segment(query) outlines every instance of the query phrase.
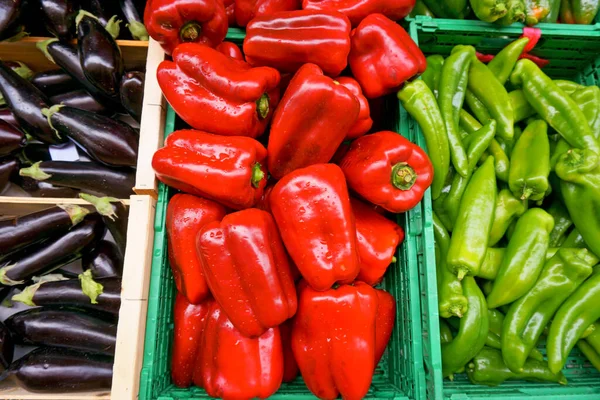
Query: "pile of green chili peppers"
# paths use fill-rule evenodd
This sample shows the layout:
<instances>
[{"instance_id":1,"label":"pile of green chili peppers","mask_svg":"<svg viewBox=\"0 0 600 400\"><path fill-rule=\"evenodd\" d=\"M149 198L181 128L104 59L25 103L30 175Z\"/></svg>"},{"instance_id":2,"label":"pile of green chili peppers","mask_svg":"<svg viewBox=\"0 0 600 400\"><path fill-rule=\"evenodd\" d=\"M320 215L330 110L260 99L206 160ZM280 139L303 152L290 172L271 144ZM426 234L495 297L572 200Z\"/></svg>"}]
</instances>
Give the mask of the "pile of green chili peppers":
<instances>
[{"instance_id":1,"label":"pile of green chili peppers","mask_svg":"<svg viewBox=\"0 0 600 400\"><path fill-rule=\"evenodd\" d=\"M562 371L572 350L577 347L593 366L600 369L600 195L600 87L587 87L570 81L550 79L534 62L519 57L530 39L522 38L507 45L487 65L477 60L474 47L458 45L446 57L434 55L428 56L428 68L420 79L406 84L398 94L404 108L420 124L435 171L432 187L434 229L443 375L452 379L454 374L464 372L474 384L496 386L507 380L530 380L568 384ZM537 348L545 343L545 358Z\"/></svg>"}]
</instances>

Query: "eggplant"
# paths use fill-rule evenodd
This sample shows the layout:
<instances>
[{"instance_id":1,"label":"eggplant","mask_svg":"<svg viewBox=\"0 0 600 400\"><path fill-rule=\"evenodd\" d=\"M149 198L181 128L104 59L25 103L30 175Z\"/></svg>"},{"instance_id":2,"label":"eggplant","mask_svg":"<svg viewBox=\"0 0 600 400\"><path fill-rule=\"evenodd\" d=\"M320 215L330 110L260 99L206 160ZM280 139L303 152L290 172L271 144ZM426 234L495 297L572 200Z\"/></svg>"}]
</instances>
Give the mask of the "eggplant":
<instances>
[{"instance_id":1,"label":"eggplant","mask_svg":"<svg viewBox=\"0 0 600 400\"><path fill-rule=\"evenodd\" d=\"M104 114L112 114L112 111L99 102L85 90L79 89L50 97L50 101L55 104L60 104L95 113Z\"/></svg>"},{"instance_id":2,"label":"eggplant","mask_svg":"<svg viewBox=\"0 0 600 400\"><path fill-rule=\"evenodd\" d=\"M0 61L0 90L9 108L11 109L17 120L19 125L23 131L46 143L53 144L63 143L66 139L58 137L50 127L46 118L41 114L41 110L50 106L49 99L38 89L7 66L4 62Z\"/></svg>"},{"instance_id":3,"label":"eggplant","mask_svg":"<svg viewBox=\"0 0 600 400\"><path fill-rule=\"evenodd\" d=\"M142 108L143 104L144 89L145 73L137 71L131 71L133 72L128 72L122 77L120 85L120 96L122 105L127 111L137 122L141 121Z\"/></svg>"},{"instance_id":4,"label":"eggplant","mask_svg":"<svg viewBox=\"0 0 600 400\"><path fill-rule=\"evenodd\" d=\"M119 96L107 96L86 78L80 60L78 51L68 43L61 42L56 39L50 39L36 43L36 47L45 54L48 59L63 69L91 95L102 104L106 106L111 106L116 109L121 108Z\"/></svg>"},{"instance_id":5,"label":"eggplant","mask_svg":"<svg viewBox=\"0 0 600 400\"><path fill-rule=\"evenodd\" d=\"M73 38L75 24L75 20L78 10L78 4L73 0L39 0L40 8L46 29L53 35L62 40L68 40Z\"/></svg>"},{"instance_id":6,"label":"eggplant","mask_svg":"<svg viewBox=\"0 0 600 400\"><path fill-rule=\"evenodd\" d=\"M18 177L14 182L32 197L41 198L77 198L80 192L79 190L66 187L55 186L49 183L42 181L38 181L34 179L26 177Z\"/></svg>"},{"instance_id":7,"label":"eggplant","mask_svg":"<svg viewBox=\"0 0 600 400\"><path fill-rule=\"evenodd\" d=\"M124 255L126 246L128 219L129 209L119 199L108 197L104 197L100 198L89 194L81 193L79 197L91 203L102 217L105 224L108 228L115 241L116 244L122 255Z\"/></svg>"},{"instance_id":8,"label":"eggplant","mask_svg":"<svg viewBox=\"0 0 600 400\"><path fill-rule=\"evenodd\" d=\"M78 50L81 66L84 72L85 76L93 85L107 96L112 98L119 97L119 88L120 80L124 72L124 65L120 49L115 40L96 18L83 10L77 15L77 28Z\"/></svg>"},{"instance_id":9,"label":"eggplant","mask_svg":"<svg viewBox=\"0 0 600 400\"><path fill-rule=\"evenodd\" d=\"M112 242L103 239L93 250L84 254L82 258L82 266L85 272L89 270L95 279L108 278L121 278L123 269L124 256L119 248Z\"/></svg>"},{"instance_id":10,"label":"eggplant","mask_svg":"<svg viewBox=\"0 0 600 400\"><path fill-rule=\"evenodd\" d=\"M132 36L136 40L140 40L145 41L149 40L149 36L147 31L144 25L143 20L140 15L133 0L119 0L121 10L127 21L128 22L127 26Z\"/></svg>"},{"instance_id":11,"label":"eggplant","mask_svg":"<svg viewBox=\"0 0 600 400\"><path fill-rule=\"evenodd\" d=\"M119 24L123 21L119 20L121 12L119 7L116 3L116 1L96 0L81 0L81 8L99 20L101 24L111 35L115 39L120 35L120 28Z\"/></svg>"},{"instance_id":12,"label":"eggplant","mask_svg":"<svg viewBox=\"0 0 600 400\"><path fill-rule=\"evenodd\" d=\"M2 372L9 368L9 367L12 362L14 354L14 344L9 330L4 323L0 322L0 367Z\"/></svg>"},{"instance_id":13,"label":"eggplant","mask_svg":"<svg viewBox=\"0 0 600 400\"><path fill-rule=\"evenodd\" d=\"M19 161L15 158L7 158L9 159L0 160L0 193L4 192L8 187L10 183L11 178L19 167Z\"/></svg>"},{"instance_id":14,"label":"eggplant","mask_svg":"<svg viewBox=\"0 0 600 400\"><path fill-rule=\"evenodd\" d=\"M22 163L31 165L37 162L42 161L50 161L52 160L49 148L49 146L44 144L38 143L28 143L22 150L19 155L19 157Z\"/></svg>"},{"instance_id":15,"label":"eggplant","mask_svg":"<svg viewBox=\"0 0 600 400\"><path fill-rule=\"evenodd\" d=\"M62 105L55 105L50 108L42 110L43 114L48 118L48 122L57 133L68 137L73 141L95 160L112 167L134 167L137 163L137 154L139 143L139 137L136 131L127 124L118 120L87 111Z\"/></svg>"},{"instance_id":16,"label":"eggplant","mask_svg":"<svg viewBox=\"0 0 600 400\"><path fill-rule=\"evenodd\" d=\"M7 220L0 221L0 259L5 258L7 255L49 238L49 237L63 234L83 221L84 217L90 213L88 209L75 205L58 205L43 210Z\"/></svg>"},{"instance_id":17,"label":"eggplant","mask_svg":"<svg viewBox=\"0 0 600 400\"><path fill-rule=\"evenodd\" d=\"M112 357L98 354L86 353L62 348L40 347L12 363L9 368L0 376L0 380L13 376L20 386L31 392L52 393L63 393L78 391L101 390L107 390L111 388L114 361Z\"/></svg>"},{"instance_id":18,"label":"eggplant","mask_svg":"<svg viewBox=\"0 0 600 400\"><path fill-rule=\"evenodd\" d=\"M45 162L39 162L28 168L21 169L18 174L50 183L57 186L65 186L78 189L85 191L91 191L120 198L129 198L133 193L133 189L135 182L135 172L131 169L111 169L93 162L73 161L75 162L63 161L49 161Z\"/></svg>"},{"instance_id":19,"label":"eggplant","mask_svg":"<svg viewBox=\"0 0 600 400\"><path fill-rule=\"evenodd\" d=\"M0 0L0 38L3 38L17 25L21 10L21 0Z\"/></svg>"},{"instance_id":20,"label":"eggplant","mask_svg":"<svg viewBox=\"0 0 600 400\"><path fill-rule=\"evenodd\" d=\"M10 124L16 128L19 128L19 125L11 110L8 108L0 108L0 120L4 121Z\"/></svg>"},{"instance_id":21,"label":"eggplant","mask_svg":"<svg viewBox=\"0 0 600 400\"><path fill-rule=\"evenodd\" d=\"M7 258L0 269L0 283L11 286L22 283L36 276L41 276L81 258L84 251L89 251L101 240L105 232L105 226L98 214L89 214L83 221L61 236L51 238L32 248L28 247Z\"/></svg>"},{"instance_id":22,"label":"eggplant","mask_svg":"<svg viewBox=\"0 0 600 400\"><path fill-rule=\"evenodd\" d=\"M75 90L80 88L79 83L68 73L62 70L54 70L37 73L33 77L30 82L48 96L54 96L65 92L66 91ZM50 99L51 103L57 103L51 99Z\"/></svg>"},{"instance_id":23,"label":"eggplant","mask_svg":"<svg viewBox=\"0 0 600 400\"><path fill-rule=\"evenodd\" d=\"M5 121L0 119L0 158L14 153L25 146L26 142L25 135L19 130L9 123Z\"/></svg>"},{"instance_id":24,"label":"eggplant","mask_svg":"<svg viewBox=\"0 0 600 400\"><path fill-rule=\"evenodd\" d=\"M9 61L5 61L6 65L20 76L27 80L31 80L33 75L33 71L25 64L21 62ZM2 95L0 93L0 106L4 106L6 103Z\"/></svg>"}]
</instances>

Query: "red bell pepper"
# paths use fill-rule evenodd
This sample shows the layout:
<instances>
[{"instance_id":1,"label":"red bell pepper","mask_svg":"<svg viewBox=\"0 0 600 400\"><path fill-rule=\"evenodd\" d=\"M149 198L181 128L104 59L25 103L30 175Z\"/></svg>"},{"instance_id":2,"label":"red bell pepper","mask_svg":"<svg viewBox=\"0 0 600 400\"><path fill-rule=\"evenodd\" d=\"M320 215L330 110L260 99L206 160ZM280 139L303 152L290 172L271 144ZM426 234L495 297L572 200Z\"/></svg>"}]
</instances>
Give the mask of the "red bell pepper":
<instances>
[{"instance_id":1,"label":"red bell pepper","mask_svg":"<svg viewBox=\"0 0 600 400\"><path fill-rule=\"evenodd\" d=\"M378 301L378 307L376 321L375 353L375 365L377 365L381 359L384 353L391 336L394 327L396 315L396 302L393 296L389 293L383 290L376 290Z\"/></svg>"},{"instance_id":2,"label":"red bell pepper","mask_svg":"<svg viewBox=\"0 0 600 400\"><path fill-rule=\"evenodd\" d=\"M201 342L205 323L209 308L214 301L211 298L197 305L190 304L185 297L181 293L177 293L173 312L174 324L174 328L173 349L171 363L171 375L173 383L178 387L184 388L191 386L199 346Z\"/></svg>"},{"instance_id":3,"label":"red bell pepper","mask_svg":"<svg viewBox=\"0 0 600 400\"><path fill-rule=\"evenodd\" d=\"M371 14L365 18L352 33L351 40L351 49L348 60L353 75L360 84L367 98L376 98L397 91L405 81L426 70L426 59L422 52L405 30L398 24L381 14Z\"/></svg>"},{"instance_id":4,"label":"red bell pepper","mask_svg":"<svg viewBox=\"0 0 600 400\"><path fill-rule=\"evenodd\" d=\"M362 90L359 84L355 79L348 77L337 77L336 81L349 89L359 102L359 114L357 119L353 126L350 129L346 136L346 140L350 140L355 139L367 133L371 128L373 124L373 120L371 119L370 112L369 102L363 94Z\"/></svg>"},{"instance_id":5,"label":"red bell pepper","mask_svg":"<svg viewBox=\"0 0 600 400\"><path fill-rule=\"evenodd\" d=\"M249 22L256 17L265 16L270 16L278 12L287 11L292 11L301 9L301 0L235 0L235 14L237 25L241 27L246 27Z\"/></svg>"},{"instance_id":6,"label":"red bell pepper","mask_svg":"<svg viewBox=\"0 0 600 400\"><path fill-rule=\"evenodd\" d=\"M169 262L177 289L191 304L198 304L210 295L208 287L202 271L201 263L196 250L196 236L202 227L208 223L221 220L226 214L225 207L212 201L186 194L175 194L168 203L166 218L166 226Z\"/></svg>"},{"instance_id":7,"label":"red bell pepper","mask_svg":"<svg viewBox=\"0 0 600 400\"><path fill-rule=\"evenodd\" d=\"M299 168L314 164L327 163L331 159L358 117L360 106L358 101L349 89L323 74L322 70L315 64L305 64L298 71L290 83L275 113L270 131L268 146L268 168L272 176L277 179Z\"/></svg>"},{"instance_id":8,"label":"red bell pepper","mask_svg":"<svg viewBox=\"0 0 600 400\"><path fill-rule=\"evenodd\" d=\"M293 172L287 175L276 184L271 193L271 209L286 248L305 280L316 290L327 290L337 282L342 284L352 282L358 274L360 266L356 247L356 229L349 198L347 186L341 169L333 164L316 164Z\"/></svg>"},{"instance_id":9,"label":"red bell pepper","mask_svg":"<svg viewBox=\"0 0 600 400\"><path fill-rule=\"evenodd\" d=\"M373 286L380 283L389 265L395 261L395 255L397 246L404 238L404 233L402 229L399 225L379 214L370 207L357 199L351 198L351 202L356 224L357 246L358 254L361 262L360 271L356 279L369 284Z\"/></svg>"},{"instance_id":10,"label":"red bell pepper","mask_svg":"<svg viewBox=\"0 0 600 400\"><path fill-rule=\"evenodd\" d=\"M260 336L268 329L279 325L294 315L297 307L296 291L287 254L272 216L264 211L253 208L226 215L222 220L206 224L199 232L197 238L197 250L200 257L204 274L211 292L233 324L242 334L252 337Z\"/></svg>"},{"instance_id":11,"label":"red bell pepper","mask_svg":"<svg viewBox=\"0 0 600 400\"><path fill-rule=\"evenodd\" d=\"M431 184L433 177L433 167L426 153L419 147L398 134L390 131L384 131L360 137L353 142L350 149L340 164L350 188L371 203L378 205L393 213L402 213L414 208L421 200L426 190Z\"/></svg>"},{"instance_id":12,"label":"red bell pepper","mask_svg":"<svg viewBox=\"0 0 600 400\"><path fill-rule=\"evenodd\" d=\"M235 0L225 0L223 1L227 17L229 27L233 27L236 25L235 10Z\"/></svg>"},{"instance_id":13,"label":"red bell pepper","mask_svg":"<svg viewBox=\"0 0 600 400\"><path fill-rule=\"evenodd\" d=\"M201 43L214 48L225 39L228 27L228 21L224 5L222 0L148 0L146 6L144 14L144 23L149 35L155 40L160 43L166 54L171 55L176 47L181 43L188 42Z\"/></svg>"},{"instance_id":14,"label":"red bell pepper","mask_svg":"<svg viewBox=\"0 0 600 400\"><path fill-rule=\"evenodd\" d=\"M251 399L256 398L265 399L274 394L281 385L283 373L283 353L279 327L271 328L258 338L248 338L236 329L216 301L212 303L206 319L203 337L199 350L193 377L194 384L204 388L210 397L228 399Z\"/></svg>"},{"instance_id":15,"label":"red bell pepper","mask_svg":"<svg viewBox=\"0 0 600 400\"><path fill-rule=\"evenodd\" d=\"M291 339L292 327L293 319L290 319L279 326L280 333L282 342L283 352L284 367L283 378L283 382L290 382L294 380L298 375L299 371L298 366L295 360L291 345Z\"/></svg>"},{"instance_id":16,"label":"red bell pepper","mask_svg":"<svg viewBox=\"0 0 600 400\"><path fill-rule=\"evenodd\" d=\"M266 211L270 213L271 212L270 199L271 192L274 186L274 184L268 184L265 188L262 196L259 200L256 205L256 208Z\"/></svg>"},{"instance_id":17,"label":"red bell pepper","mask_svg":"<svg viewBox=\"0 0 600 400\"><path fill-rule=\"evenodd\" d=\"M307 63L317 64L328 76L337 76L346 68L350 49L350 22L343 14L333 11L298 10L294 11L281 12L271 16L259 16L252 20L246 27L246 35L243 46L247 62L254 66L269 66L277 69L282 72L295 72L303 65Z\"/></svg>"},{"instance_id":18,"label":"red bell pepper","mask_svg":"<svg viewBox=\"0 0 600 400\"><path fill-rule=\"evenodd\" d=\"M242 209L251 207L260 199L267 180L267 173L265 168L266 150L260 143L253 139L245 137L220 136L194 130L179 130L168 136L163 147L154 154L152 164L158 179L168 185L185 192L217 201L233 209Z\"/></svg>"},{"instance_id":19,"label":"red bell pepper","mask_svg":"<svg viewBox=\"0 0 600 400\"><path fill-rule=\"evenodd\" d=\"M303 9L317 10L338 11L346 15L354 26L358 25L364 18L373 13L380 13L394 21L399 20L407 16L415 6L416 0L303 0L302 5Z\"/></svg>"},{"instance_id":20,"label":"red bell pepper","mask_svg":"<svg viewBox=\"0 0 600 400\"><path fill-rule=\"evenodd\" d=\"M198 44L185 43L177 47L173 54L173 61L162 61L157 70L157 80L166 99L181 118L194 128L221 135L257 137L263 133L279 100L279 74L275 69L267 67L253 68L245 62L234 59L214 49Z\"/></svg>"},{"instance_id":21,"label":"red bell pepper","mask_svg":"<svg viewBox=\"0 0 600 400\"><path fill-rule=\"evenodd\" d=\"M237 60L244 61L244 58L241 49L235 43L224 41L216 47L216 50L232 58Z\"/></svg>"}]
</instances>

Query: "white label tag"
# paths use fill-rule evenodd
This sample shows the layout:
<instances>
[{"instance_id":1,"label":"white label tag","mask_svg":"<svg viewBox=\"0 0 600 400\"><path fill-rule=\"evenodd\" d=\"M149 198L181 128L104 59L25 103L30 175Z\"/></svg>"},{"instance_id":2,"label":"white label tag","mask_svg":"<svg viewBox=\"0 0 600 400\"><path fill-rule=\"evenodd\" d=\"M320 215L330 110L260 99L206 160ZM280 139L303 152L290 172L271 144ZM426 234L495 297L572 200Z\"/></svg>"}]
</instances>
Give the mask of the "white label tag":
<instances>
[{"instance_id":1,"label":"white label tag","mask_svg":"<svg viewBox=\"0 0 600 400\"><path fill-rule=\"evenodd\" d=\"M79 161L79 155L76 147L74 143L70 142L62 145L55 145L49 146L49 150L52 160L57 161Z\"/></svg>"}]
</instances>

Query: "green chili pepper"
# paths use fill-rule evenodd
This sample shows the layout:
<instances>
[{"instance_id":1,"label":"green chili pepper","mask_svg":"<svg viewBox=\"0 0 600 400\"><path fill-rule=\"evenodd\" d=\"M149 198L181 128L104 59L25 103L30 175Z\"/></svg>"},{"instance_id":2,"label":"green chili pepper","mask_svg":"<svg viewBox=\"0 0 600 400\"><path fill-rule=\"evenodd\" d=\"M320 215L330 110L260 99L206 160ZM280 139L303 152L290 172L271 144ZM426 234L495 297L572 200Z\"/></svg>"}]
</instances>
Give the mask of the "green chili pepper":
<instances>
[{"instance_id":1,"label":"green chili pepper","mask_svg":"<svg viewBox=\"0 0 600 400\"><path fill-rule=\"evenodd\" d=\"M440 318L439 322L440 330L440 340L441 344L448 343L450 343L453 339L452 331L451 330L448 324L445 320Z\"/></svg>"},{"instance_id":2,"label":"green chili pepper","mask_svg":"<svg viewBox=\"0 0 600 400\"><path fill-rule=\"evenodd\" d=\"M474 277L466 277L462 283L464 293L468 300L468 309L464 316L460 319L460 324L457 335L450 343L442 344L442 368L443 376L446 377L463 367L484 347L489 329L489 318L485 298L476 283Z\"/></svg>"},{"instance_id":3,"label":"green chili pepper","mask_svg":"<svg viewBox=\"0 0 600 400\"><path fill-rule=\"evenodd\" d=\"M589 150L572 149L561 155L555 169L557 176L561 179L560 188L564 203L575 226L585 241L589 249L595 254L600 255L600 212L596 211L600 209L600 169L598 165L600 160L598 155Z\"/></svg>"},{"instance_id":4,"label":"green chili pepper","mask_svg":"<svg viewBox=\"0 0 600 400\"><path fill-rule=\"evenodd\" d=\"M511 77L511 84L521 86L527 100L540 116L566 140L571 146L582 149L588 149L600 155L600 147L588 124L584 115L573 99L560 89L536 64L529 60L522 58L516 65Z\"/></svg>"},{"instance_id":5,"label":"green chili pepper","mask_svg":"<svg viewBox=\"0 0 600 400\"><path fill-rule=\"evenodd\" d=\"M586 88L586 86L581 85L575 82L567 80L554 80L555 85L559 87L562 90L569 95L571 95L577 91Z\"/></svg>"},{"instance_id":6,"label":"green chili pepper","mask_svg":"<svg viewBox=\"0 0 600 400\"><path fill-rule=\"evenodd\" d=\"M418 15L428 16L434 18L435 16L432 11L428 8L422 0L416 0L416 2L413 9L410 14L411 17L414 17Z\"/></svg>"},{"instance_id":7,"label":"green chili pepper","mask_svg":"<svg viewBox=\"0 0 600 400\"><path fill-rule=\"evenodd\" d=\"M544 361L529 359L525 364L522 372L515 373L508 369L503 360L501 352L496 349L488 348L483 348L466 367L468 379L474 384L490 386L497 386L508 380L526 380L540 382L556 382L564 385L568 382L562 373L555 374L551 373Z\"/></svg>"},{"instance_id":8,"label":"green chili pepper","mask_svg":"<svg viewBox=\"0 0 600 400\"><path fill-rule=\"evenodd\" d=\"M464 177L458 174L454 174L450 190L448 194L444 200L443 206L448 217L453 231L460 212L460 205L465 191L472 176Z\"/></svg>"},{"instance_id":9,"label":"green chili pepper","mask_svg":"<svg viewBox=\"0 0 600 400\"><path fill-rule=\"evenodd\" d=\"M489 157L474 173L467 186L461 201L458 216L453 231L448 252L447 263L448 268L462 280L465 275L477 275L486 253L488 245L490 231L494 217L494 211L497 192L493 158Z\"/></svg>"},{"instance_id":10,"label":"green chili pepper","mask_svg":"<svg viewBox=\"0 0 600 400\"><path fill-rule=\"evenodd\" d=\"M522 215L527 209L526 203L516 198L509 189L502 189L498 194L495 208L494 219L490 233L489 246L494 246L501 240L512 221Z\"/></svg>"},{"instance_id":11,"label":"green chili pepper","mask_svg":"<svg viewBox=\"0 0 600 400\"><path fill-rule=\"evenodd\" d=\"M560 371L564 366L568 355L581 335L590 324L600 318L600 285L600 268L597 267L589 278L575 290L560 307L554 316L548 335L547 342L547 348L548 364L551 371L556 372Z\"/></svg>"},{"instance_id":12,"label":"green chili pepper","mask_svg":"<svg viewBox=\"0 0 600 400\"><path fill-rule=\"evenodd\" d=\"M514 116L514 121L519 122L524 120L536 114L536 112L530 104L528 103L522 90L515 90L511 92L510 91L509 96L510 102L513 110Z\"/></svg>"},{"instance_id":13,"label":"green chili pepper","mask_svg":"<svg viewBox=\"0 0 600 400\"><path fill-rule=\"evenodd\" d=\"M449 171L450 163L450 151L448 139L440 111L435 98L431 90L423 80L415 80L404 85L403 89L398 92L397 96L408 113L418 122L426 142L429 157L434 168L434 176L432 184L432 198L437 199L440 195Z\"/></svg>"},{"instance_id":14,"label":"green chili pepper","mask_svg":"<svg viewBox=\"0 0 600 400\"><path fill-rule=\"evenodd\" d=\"M594 367L600 372L600 353L585 340L580 340L576 343L578 347L583 354Z\"/></svg>"},{"instance_id":15,"label":"green chili pepper","mask_svg":"<svg viewBox=\"0 0 600 400\"><path fill-rule=\"evenodd\" d=\"M589 86L577 91L571 95L572 98L578 106L587 120L592 132L596 139L599 139L600 133L600 87L596 86Z\"/></svg>"},{"instance_id":16,"label":"green chili pepper","mask_svg":"<svg viewBox=\"0 0 600 400\"><path fill-rule=\"evenodd\" d=\"M550 187L548 179L550 171L550 154L549 141L547 133L547 124L541 120L537 120L529 124L515 145L511 157L511 164L509 174L509 186L514 195L523 200L528 200L538 201L544 198Z\"/></svg>"},{"instance_id":17,"label":"green chili pepper","mask_svg":"<svg viewBox=\"0 0 600 400\"><path fill-rule=\"evenodd\" d=\"M447 269L446 264L446 259L450 241L450 236L440 220L434 212L433 217L434 238L439 250L440 255L436 260L437 281L438 293L438 303L440 316L444 318L449 318L452 316L462 317L467 310L467 299L463 293L462 285L456 276Z\"/></svg>"},{"instance_id":18,"label":"green chili pepper","mask_svg":"<svg viewBox=\"0 0 600 400\"><path fill-rule=\"evenodd\" d=\"M505 0L470 0L471 6L477 18L485 22L493 22L503 17L507 12Z\"/></svg>"},{"instance_id":19,"label":"green chili pepper","mask_svg":"<svg viewBox=\"0 0 600 400\"><path fill-rule=\"evenodd\" d=\"M561 5L560 14L561 18L561 22L571 24L585 24L587 25L592 23L600 8L600 1L596 0L562 0Z\"/></svg>"},{"instance_id":20,"label":"green chili pepper","mask_svg":"<svg viewBox=\"0 0 600 400\"><path fill-rule=\"evenodd\" d=\"M479 100L475 94L471 90L467 89L465 96L465 102L475 117L476 117L480 124L484 124L492 118L488 110L481 100Z\"/></svg>"},{"instance_id":21,"label":"green chili pepper","mask_svg":"<svg viewBox=\"0 0 600 400\"><path fill-rule=\"evenodd\" d=\"M584 242L583 238L579 232L576 228L574 228L563 242L560 247L567 248L582 248L586 247L585 240Z\"/></svg>"},{"instance_id":22,"label":"green chili pepper","mask_svg":"<svg viewBox=\"0 0 600 400\"><path fill-rule=\"evenodd\" d=\"M543 20L550 12L550 0L524 0L526 12L526 17L525 22L528 26L532 26L537 24Z\"/></svg>"},{"instance_id":23,"label":"green chili pepper","mask_svg":"<svg viewBox=\"0 0 600 400\"><path fill-rule=\"evenodd\" d=\"M594 348L600 350L600 322L596 321L589 327L591 331L587 336L583 335L582 336L581 338L585 338L588 343Z\"/></svg>"},{"instance_id":24,"label":"green chili pepper","mask_svg":"<svg viewBox=\"0 0 600 400\"><path fill-rule=\"evenodd\" d=\"M495 279L504 257L505 252L505 248L495 248L491 247L487 249L485 258L480 268L479 272L476 276L480 278L486 279L491 281ZM491 285L489 292L491 292ZM487 295L490 293L486 293L486 297Z\"/></svg>"},{"instance_id":25,"label":"green chili pepper","mask_svg":"<svg viewBox=\"0 0 600 400\"><path fill-rule=\"evenodd\" d=\"M560 13L561 1L562 0L549 0L549 4L550 10L548 14L543 18L541 22L546 23L555 23L558 21L558 17Z\"/></svg>"},{"instance_id":26,"label":"green chili pepper","mask_svg":"<svg viewBox=\"0 0 600 400\"><path fill-rule=\"evenodd\" d=\"M443 56L439 55L432 55L427 58L427 67L425 71L421 76L422 79L427 85L430 89L435 95L437 98L439 91L439 86L444 60Z\"/></svg>"},{"instance_id":27,"label":"green chili pepper","mask_svg":"<svg viewBox=\"0 0 600 400\"><path fill-rule=\"evenodd\" d=\"M523 0L507 0L507 12L505 16L497 20L496 22L503 26L508 26L515 22L523 22L525 19L525 6Z\"/></svg>"},{"instance_id":28,"label":"green chili pepper","mask_svg":"<svg viewBox=\"0 0 600 400\"><path fill-rule=\"evenodd\" d=\"M532 208L523 214L518 220L513 234L509 242L501 265L494 283L492 291L487 297L488 307L495 308L513 302L525 294L533 287L544 265L546 253L548 249L549 235L554 225L553 218L545 211L539 208Z\"/></svg>"},{"instance_id":29,"label":"green chili pepper","mask_svg":"<svg viewBox=\"0 0 600 400\"><path fill-rule=\"evenodd\" d=\"M550 235L549 247L558 247L562 243L560 239L564 240L566 233L573 224L568 212L562 203L556 199L555 199L547 210L549 214L553 217L554 221L554 227Z\"/></svg>"},{"instance_id":30,"label":"green chili pepper","mask_svg":"<svg viewBox=\"0 0 600 400\"><path fill-rule=\"evenodd\" d=\"M435 0L423 0L424 2L435 15L439 18L464 19L469 13L470 9L468 0L447 0L443 1Z\"/></svg>"},{"instance_id":31,"label":"green chili pepper","mask_svg":"<svg viewBox=\"0 0 600 400\"><path fill-rule=\"evenodd\" d=\"M502 354L507 365L512 371L520 372L530 352L535 346L545 327L560 306L592 272L592 267L598 259L585 249L559 249L555 256L545 263L543 270L533 288L522 297L511 305L506 317L502 334Z\"/></svg>"},{"instance_id":32,"label":"green chili pepper","mask_svg":"<svg viewBox=\"0 0 600 400\"><path fill-rule=\"evenodd\" d=\"M469 67L471 63L475 58L475 49L471 46L463 46L459 45L454 48L452 53L445 61L443 66L439 89L438 101L448 137L453 165L457 173L464 177L468 176L468 161L466 152L462 144L458 130L459 114L463 104L467 84Z\"/></svg>"},{"instance_id":33,"label":"green chili pepper","mask_svg":"<svg viewBox=\"0 0 600 400\"><path fill-rule=\"evenodd\" d=\"M500 335L497 334L489 330L486 339L485 345L489 347L497 349L501 349L501 344ZM454 329L458 330L460 326L460 320L456 318L451 318L447 320L449 325L451 325Z\"/></svg>"},{"instance_id":34,"label":"green chili pepper","mask_svg":"<svg viewBox=\"0 0 600 400\"><path fill-rule=\"evenodd\" d=\"M492 119L487 122L483 127L476 132L467 136L463 142L467 152L469 163L469 168L472 172L476 167L478 162L483 154L489 146L496 132L496 121Z\"/></svg>"},{"instance_id":35,"label":"green chili pepper","mask_svg":"<svg viewBox=\"0 0 600 400\"><path fill-rule=\"evenodd\" d=\"M488 63L488 67L501 84L504 85L510 76L519 58L526 46L529 42L529 38L525 37L516 40L510 43L506 46Z\"/></svg>"}]
</instances>

